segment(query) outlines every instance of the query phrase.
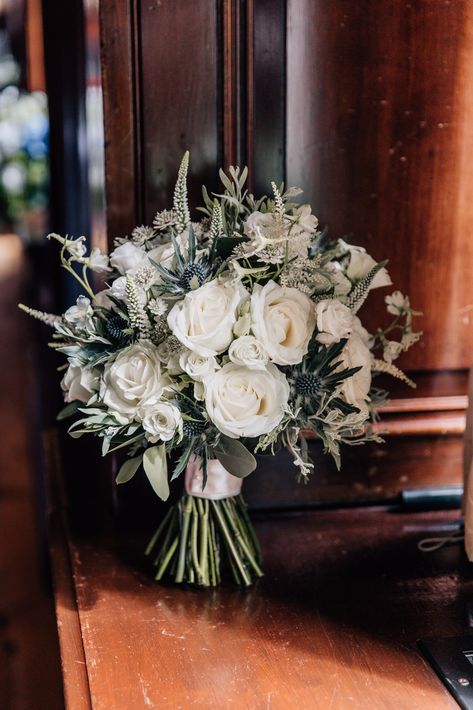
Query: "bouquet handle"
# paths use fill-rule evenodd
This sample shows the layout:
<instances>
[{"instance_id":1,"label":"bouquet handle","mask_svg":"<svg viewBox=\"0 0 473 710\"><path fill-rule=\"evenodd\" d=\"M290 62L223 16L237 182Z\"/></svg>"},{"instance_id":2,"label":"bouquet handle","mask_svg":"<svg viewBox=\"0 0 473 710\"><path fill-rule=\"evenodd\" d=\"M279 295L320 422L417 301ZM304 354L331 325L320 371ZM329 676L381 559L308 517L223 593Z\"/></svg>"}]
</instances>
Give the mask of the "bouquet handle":
<instances>
[{"instance_id":1,"label":"bouquet handle","mask_svg":"<svg viewBox=\"0 0 473 710\"><path fill-rule=\"evenodd\" d=\"M261 568L261 550L241 492L242 481L228 473L218 460L208 460L206 485L202 489L203 477L199 460L194 456L187 466L185 478L185 491L178 502L172 506L151 539L145 551L147 556L153 556L153 563L157 570L155 579L159 581L166 577L177 583L188 583L203 587L213 587L219 584L225 572L229 571L236 585L247 587L263 574Z\"/></svg>"}]
</instances>

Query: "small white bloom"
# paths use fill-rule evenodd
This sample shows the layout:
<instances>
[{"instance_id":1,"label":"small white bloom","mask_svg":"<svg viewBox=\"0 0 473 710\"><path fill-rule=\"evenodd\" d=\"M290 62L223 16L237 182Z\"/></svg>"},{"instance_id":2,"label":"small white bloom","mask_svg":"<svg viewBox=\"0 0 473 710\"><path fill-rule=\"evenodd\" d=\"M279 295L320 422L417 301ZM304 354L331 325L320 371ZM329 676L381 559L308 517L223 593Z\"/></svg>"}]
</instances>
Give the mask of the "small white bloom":
<instances>
[{"instance_id":1,"label":"small white bloom","mask_svg":"<svg viewBox=\"0 0 473 710\"><path fill-rule=\"evenodd\" d=\"M403 344L397 341L387 341L384 346L383 351L383 358L386 362L390 363L397 359L403 350Z\"/></svg>"},{"instance_id":2,"label":"small white bloom","mask_svg":"<svg viewBox=\"0 0 473 710\"><path fill-rule=\"evenodd\" d=\"M143 248L136 245L131 242L125 242L114 249L110 256L110 263L113 268L117 270L120 274L124 275L130 271L146 263L146 254Z\"/></svg>"},{"instance_id":3,"label":"small white bloom","mask_svg":"<svg viewBox=\"0 0 473 710\"><path fill-rule=\"evenodd\" d=\"M256 437L270 432L281 422L289 395L289 386L285 376L274 364L269 363L264 371L254 370L230 362L204 380L205 392L205 403L208 415L218 429L230 438Z\"/></svg>"},{"instance_id":4,"label":"small white bloom","mask_svg":"<svg viewBox=\"0 0 473 710\"><path fill-rule=\"evenodd\" d=\"M231 343L228 353L230 360L236 364L245 366L251 369L260 370L265 370L269 357L263 345L253 336L247 335L238 338Z\"/></svg>"},{"instance_id":5,"label":"small white bloom","mask_svg":"<svg viewBox=\"0 0 473 710\"><path fill-rule=\"evenodd\" d=\"M151 443L155 443L158 441L170 441L177 432L182 433L182 416L180 410L175 406L164 401L160 401L150 407L138 410L138 415L141 419L146 438Z\"/></svg>"},{"instance_id":6,"label":"small white bloom","mask_svg":"<svg viewBox=\"0 0 473 710\"><path fill-rule=\"evenodd\" d=\"M143 340L122 351L113 362L106 364L100 390L100 396L103 401L121 423L126 423L131 421L135 418L138 408L148 408L155 405L172 385L170 378L158 357L156 347L150 342Z\"/></svg>"},{"instance_id":7,"label":"small white bloom","mask_svg":"<svg viewBox=\"0 0 473 710\"><path fill-rule=\"evenodd\" d=\"M67 240L66 248L72 257L79 260L86 254L87 249L85 243L85 237L80 237L75 240Z\"/></svg>"},{"instance_id":8,"label":"small white bloom","mask_svg":"<svg viewBox=\"0 0 473 710\"><path fill-rule=\"evenodd\" d=\"M81 402L86 403L98 388L99 379L95 371L90 369L73 365L70 364L61 382L61 387L65 402L69 403L77 400Z\"/></svg>"},{"instance_id":9,"label":"small white bloom","mask_svg":"<svg viewBox=\"0 0 473 710\"><path fill-rule=\"evenodd\" d=\"M317 303L315 307L318 333L316 337L317 341L326 345L338 342L343 338L348 337L352 331L354 323L354 316L349 308L336 299L325 299Z\"/></svg>"},{"instance_id":10,"label":"small white bloom","mask_svg":"<svg viewBox=\"0 0 473 710\"><path fill-rule=\"evenodd\" d=\"M109 264L109 257L101 252L99 248L93 248L88 258L83 259L83 263L84 263L93 271L100 273L111 271Z\"/></svg>"},{"instance_id":11,"label":"small white bloom","mask_svg":"<svg viewBox=\"0 0 473 710\"><path fill-rule=\"evenodd\" d=\"M91 319L93 315L93 310L90 299L84 296L79 296L77 299L76 304L67 309L64 315L64 319L69 323L79 329L87 329L91 324Z\"/></svg>"},{"instance_id":12,"label":"small white bloom","mask_svg":"<svg viewBox=\"0 0 473 710\"><path fill-rule=\"evenodd\" d=\"M175 337L189 349L203 357L210 357L223 352L227 349L233 338L233 327L237 319L238 310L243 300L248 296L242 284L229 282L222 283L217 280L213 280L186 294L185 298L174 305L167 318L168 326Z\"/></svg>"},{"instance_id":13,"label":"small white bloom","mask_svg":"<svg viewBox=\"0 0 473 710\"><path fill-rule=\"evenodd\" d=\"M110 295L126 303L128 299L127 298L126 290L127 280L126 276L120 276L112 282L111 286L109 290ZM146 302L146 292L141 288L135 285L136 290L136 294L140 302L144 305Z\"/></svg>"},{"instance_id":14,"label":"small white bloom","mask_svg":"<svg viewBox=\"0 0 473 710\"><path fill-rule=\"evenodd\" d=\"M285 288L280 286L274 281L268 281L263 288L256 283L251 298L251 308L252 330L259 342L263 344L271 360L277 364L284 365L299 364L308 350L308 345L315 326L315 316L313 303L308 296L293 288Z\"/></svg>"},{"instance_id":15,"label":"small white bloom","mask_svg":"<svg viewBox=\"0 0 473 710\"><path fill-rule=\"evenodd\" d=\"M385 296L385 302L387 305L387 310L390 314L397 315L410 308L410 303L408 297L404 295L398 290L389 295Z\"/></svg>"},{"instance_id":16,"label":"small white bloom","mask_svg":"<svg viewBox=\"0 0 473 710\"><path fill-rule=\"evenodd\" d=\"M215 371L219 366L214 356L208 357L204 357L196 353L186 349L179 355L179 364L182 370L188 374L195 382L202 382L205 377Z\"/></svg>"}]
</instances>

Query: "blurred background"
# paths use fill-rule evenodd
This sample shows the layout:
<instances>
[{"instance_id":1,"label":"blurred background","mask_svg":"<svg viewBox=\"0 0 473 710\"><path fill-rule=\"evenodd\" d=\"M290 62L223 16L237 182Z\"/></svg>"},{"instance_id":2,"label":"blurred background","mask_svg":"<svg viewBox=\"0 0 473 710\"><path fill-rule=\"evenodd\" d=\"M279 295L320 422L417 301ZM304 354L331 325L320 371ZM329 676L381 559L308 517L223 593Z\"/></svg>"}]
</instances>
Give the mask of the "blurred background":
<instances>
[{"instance_id":1,"label":"blurred background","mask_svg":"<svg viewBox=\"0 0 473 710\"><path fill-rule=\"evenodd\" d=\"M42 431L49 429L58 405L56 365L43 355L48 335L17 310L20 300L54 312L74 296L71 286L63 282L44 236L51 230L66 231L71 228L100 240L103 232L103 158L102 105L99 74L98 2L67 3L61 12L59 3L36 0L0 0L0 422L2 437L0 452L0 707L7 709L52 709L64 707L45 518L48 505L48 493L43 474Z\"/></svg>"}]
</instances>

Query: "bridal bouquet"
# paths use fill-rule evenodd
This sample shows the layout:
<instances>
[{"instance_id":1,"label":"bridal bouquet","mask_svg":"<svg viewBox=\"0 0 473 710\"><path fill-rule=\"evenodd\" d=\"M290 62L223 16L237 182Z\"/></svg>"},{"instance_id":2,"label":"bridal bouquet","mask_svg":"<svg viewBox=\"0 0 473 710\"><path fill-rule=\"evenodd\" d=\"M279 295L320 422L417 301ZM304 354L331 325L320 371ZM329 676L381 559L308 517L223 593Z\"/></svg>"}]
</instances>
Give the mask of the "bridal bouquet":
<instances>
[{"instance_id":1,"label":"bridal bouquet","mask_svg":"<svg viewBox=\"0 0 473 710\"><path fill-rule=\"evenodd\" d=\"M61 264L80 284L84 293L61 317L22 307L54 329L52 347L67 356L62 386L67 405L60 415L77 417L68 432L75 438L91 433L102 439L102 455L124 449L127 455L115 480L123 485L142 469L156 495L167 500L170 480L185 477L181 501L171 507L150 542L146 553L153 555L157 580L168 574L175 581L207 586L218 584L223 570L229 570L238 584L247 586L262 573L259 547L241 494L242 479L256 469L255 453L275 454L282 446L289 450L300 479L307 479L312 471L305 435L316 436L339 466L341 445L378 439L369 426L385 393L372 385L373 373L387 373L413 384L392 362L421 336L412 330L412 311L408 298L397 291L385 298L392 321L387 327L368 334L357 314L372 289L392 285L384 262L377 262L362 248L326 239L308 205L295 202L302 190L272 185L272 196L257 199L245 189L247 170L230 167L228 175L221 171L222 193L210 196L203 187L202 219L191 221L186 184L189 157L187 152L180 166L172 209L156 213L152 226L137 226L129 237L117 239L109 257L94 248L88 253L84 239L48 235L59 243ZM94 290L89 272L102 273L106 288Z\"/></svg>"}]
</instances>

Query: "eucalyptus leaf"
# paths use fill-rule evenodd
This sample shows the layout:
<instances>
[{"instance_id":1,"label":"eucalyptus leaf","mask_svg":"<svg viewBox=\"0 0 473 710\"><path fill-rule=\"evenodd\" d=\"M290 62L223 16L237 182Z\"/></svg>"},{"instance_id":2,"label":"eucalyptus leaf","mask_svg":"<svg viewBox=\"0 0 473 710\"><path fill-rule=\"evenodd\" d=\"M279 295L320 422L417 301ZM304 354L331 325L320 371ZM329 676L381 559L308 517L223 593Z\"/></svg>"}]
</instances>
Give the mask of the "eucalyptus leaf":
<instances>
[{"instance_id":1,"label":"eucalyptus leaf","mask_svg":"<svg viewBox=\"0 0 473 710\"><path fill-rule=\"evenodd\" d=\"M143 456L143 464L145 472L153 489L158 496L164 501L169 497L169 487L166 454L164 445L159 445L147 449Z\"/></svg>"},{"instance_id":2,"label":"eucalyptus leaf","mask_svg":"<svg viewBox=\"0 0 473 710\"><path fill-rule=\"evenodd\" d=\"M125 483L132 479L139 467L142 461L142 455L126 460L121 467L119 471L115 480L117 484Z\"/></svg>"},{"instance_id":3,"label":"eucalyptus leaf","mask_svg":"<svg viewBox=\"0 0 473 710\"><path fill-rule=\"evenodd\" d=\"M222 435L218 446L213 449L215 456L229 473L240 478L244 478L254 471L257 465L255 458L240 441Z\"/></svg>"},{"instance_id":4,"label":"eucalyptus leaf","mask_svg":"<svg viewBox=\"0 0 473 710\"><path fill-rule=\"evenodd\" d=\"M69 417L76 413L76 412L78 408L78 402L76 401L77 402L72 402L70 403L61 410L58 414L56 418L59 421Z\"/></svg>"}]
</instances>

